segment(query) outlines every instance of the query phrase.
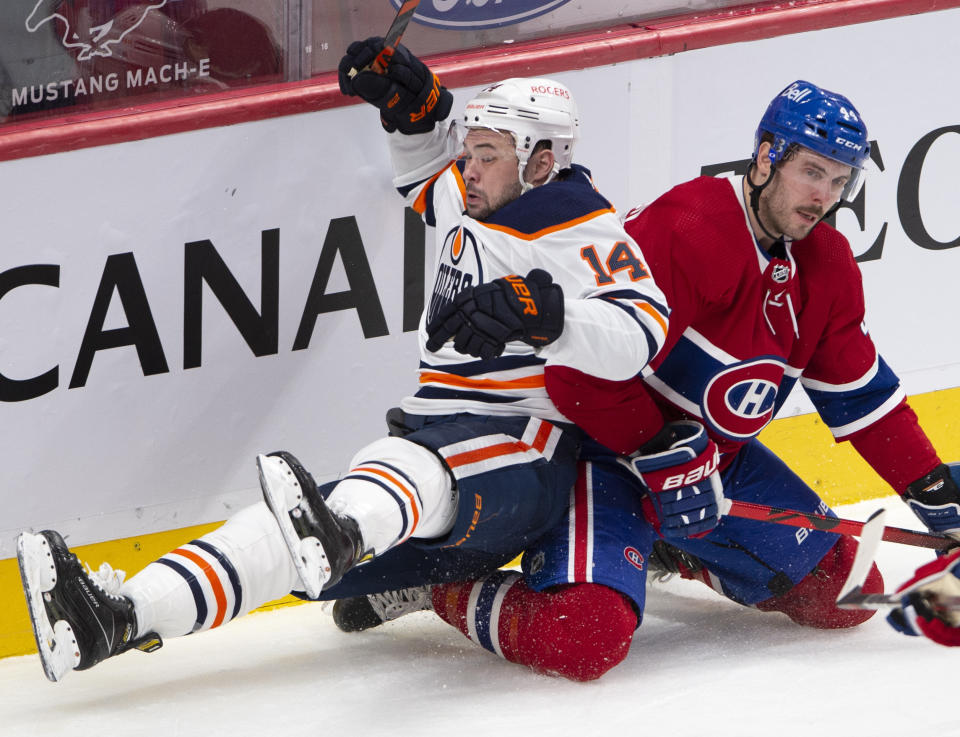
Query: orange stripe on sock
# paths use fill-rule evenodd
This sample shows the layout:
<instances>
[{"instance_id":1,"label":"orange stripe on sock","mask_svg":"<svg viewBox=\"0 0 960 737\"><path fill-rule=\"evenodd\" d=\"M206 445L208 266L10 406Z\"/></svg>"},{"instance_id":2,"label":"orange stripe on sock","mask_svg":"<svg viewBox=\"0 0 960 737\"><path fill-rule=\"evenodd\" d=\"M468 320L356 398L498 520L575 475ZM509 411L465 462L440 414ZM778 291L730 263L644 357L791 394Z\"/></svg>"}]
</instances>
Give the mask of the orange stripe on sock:
<instances>
[{"instance_id":1,"label":"orange stripe on sock","mask_svg":"<svg viewBox=\"0 0 960 737\"><path fill-rule=\"evenodd\" d=\"M415 493L410 490L398 479L394 476L382 470L368 466L360 466L353 469L353 471L361 471L378 475L386 479L401 489L405 496L409 499L412 510L413 522L411 533L418 526L419 516Z\"/></svg>"},{"instance_id":2,"label":"orange stripe on sock","mask_svg":"<svg viewBox=\"0 0 960 737\"><path fill-rule=\"evenodd\" d=\"M217 577L209 563L205 559L193 552L179 547L170 554L178 554L190 560L199 566L202 571L211 585L217 606L217 614L211 626L211 629L220 626L223 622L226 612L226 595L218 577Z\"/></svg>"}]
</instances>

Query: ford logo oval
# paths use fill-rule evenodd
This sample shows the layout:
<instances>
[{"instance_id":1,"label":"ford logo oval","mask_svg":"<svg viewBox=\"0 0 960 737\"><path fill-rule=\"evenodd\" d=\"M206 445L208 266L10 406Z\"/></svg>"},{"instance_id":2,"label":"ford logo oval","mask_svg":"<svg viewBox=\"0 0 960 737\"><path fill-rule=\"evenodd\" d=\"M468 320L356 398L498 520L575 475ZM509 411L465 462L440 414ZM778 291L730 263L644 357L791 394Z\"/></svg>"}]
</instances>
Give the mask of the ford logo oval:
<instances>
[{"instance_id":1,"label":"ford logo oval","mask_svg":"<svg viewBox=\"0 0 960 737\"><path fill-rule=\"evenodd\" d=\"M506 26L526 21L544 14L564 4L570 0L424 0L419 6L413 19L422 24L452 30L475 29L485 29ZM398 10L403 0L391 0L394 7Z\"/></svg>"}]
</instances>

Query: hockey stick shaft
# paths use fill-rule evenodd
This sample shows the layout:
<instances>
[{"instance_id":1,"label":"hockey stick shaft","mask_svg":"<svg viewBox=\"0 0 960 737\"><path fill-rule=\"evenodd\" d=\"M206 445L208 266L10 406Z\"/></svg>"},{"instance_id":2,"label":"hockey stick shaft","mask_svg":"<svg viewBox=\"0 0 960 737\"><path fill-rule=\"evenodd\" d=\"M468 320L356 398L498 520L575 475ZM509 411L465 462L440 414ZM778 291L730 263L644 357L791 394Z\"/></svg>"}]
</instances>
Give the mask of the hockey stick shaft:
<instances>
[{"instance_id":1,"label":"hockey stick shaft","mask_svg":"<svg viewBox=\"0 0 960 737\"><path fill-rule=\"evenodd\" d=\"M860 536L865 525L861 522L795 510L786 509L748 502L729 500L731 508L725 513L730 516L851 536ZM882 540L901 544L938 550L944 550L958 546L958 541L942 535L896 527L886 526L883 530Z\"/></svg>"},{"instance_id":2,"label":"hockey stick shaft","mask_svg":"<svg viewBox=\"0 0 960 737\"><path fill-rule=\"evenodd\" d=\"M348 75L351 79L361 71L369 69L378 74L384 74L406 28L413 16L420 0L405 0L400 6L384 38L383 47L373 61L366 67L360 70L353 68L349 70Z\"/></svg>"},{"instance_id":3,"label":"hockey stick shaft","mask_svg":"<svg viewBox=\"0 0 960 737\"><path fill-rule=\"evenodd\" d=\"M903 603L904 594L890 593L865 594L857 590L838 600L838 607L845 609L891 609L900 607ZM960 596L947 595L943 596L938 595L930 598L931 606L937 609L947 611L954 611L960 609Z\"/></svg>"}]
</instances>

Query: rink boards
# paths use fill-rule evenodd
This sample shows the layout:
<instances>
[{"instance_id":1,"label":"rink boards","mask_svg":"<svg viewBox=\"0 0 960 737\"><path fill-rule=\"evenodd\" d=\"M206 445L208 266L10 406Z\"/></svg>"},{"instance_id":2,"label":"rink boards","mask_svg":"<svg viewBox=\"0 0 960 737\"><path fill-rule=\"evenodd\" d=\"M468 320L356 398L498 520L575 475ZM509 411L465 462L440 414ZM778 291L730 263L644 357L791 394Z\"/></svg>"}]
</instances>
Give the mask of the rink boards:
<instances>
[{"instance_id":1,"label":"rink boards","mask_svg":"<svg viewBox=\"0 0 960 737\"><path fill-rule=\"evenodd\" d=\"M0 559L11 559L16 532L55 526L96 565L104 558L130 572L258 498L254 454L283 447L299 455L321 480L334 478L355 449L383 433L383 412L414 389L416 319L429 276L432 236L404 211L390 185L389 163L376 115L364 107L349 106L0 162L5 234L0 276L2 439L8 461L0 469L4 514L0 529ZM849 95L866 119L876 150L862 201L836 218L862 262L870 329L887 362L897 371L943 458L960 459L954 424L960 393L960 344L952 339L960 225L953 175L960 163L960 100L942 91L943 70L957 68L959 10L944 11L763 39L554 74L577 94L584 133L576 158L592 167L599 188L623 211L652 199L676 181L737 168L750 153L755 123L770 97L792 79L804 78ZM803 397L795 397L762 437L833 504L889 494L877 476L847 446L836 446ZM12 561L0 560L0 592L13 603L0 613L0 656L30 648ZM460 104L478 88L479 81L453 90ZM837 67L838 51L855 49L854 61Z\"/></svg>"}]
</instances>

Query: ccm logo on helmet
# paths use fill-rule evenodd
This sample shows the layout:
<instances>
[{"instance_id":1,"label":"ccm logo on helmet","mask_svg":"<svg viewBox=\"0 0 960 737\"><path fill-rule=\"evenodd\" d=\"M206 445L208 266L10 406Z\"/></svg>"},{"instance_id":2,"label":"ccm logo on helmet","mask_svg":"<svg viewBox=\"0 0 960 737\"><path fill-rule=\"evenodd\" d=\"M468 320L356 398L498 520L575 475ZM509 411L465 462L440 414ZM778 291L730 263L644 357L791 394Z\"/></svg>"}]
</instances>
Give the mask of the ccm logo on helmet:
<instances>
[{"instance_id":1,"label":"ccm logo on helmet","mask_svg":"<svg viewBox=\"0 0 960 737\"><path fill-rule=\"evenodd\" d=\"M688 472L669 476L664 479L662 486L663 490L678 488L694 484L708 477L717 470L719 462L719 449L714 445L714 453L706 462Z\"/></svg>"},{"instance_id":2,"label":"ccm logo on helmet","mask_svg":"<svg viewBox=\"0 0 960 737\"><path fill-rule=\"evenodd\" d=\"M837 145L838 145L853 149L858 151L863 150L864 147L861 145L841 137L837 137L836 140Z\"/></svg>"}]
</instances>

